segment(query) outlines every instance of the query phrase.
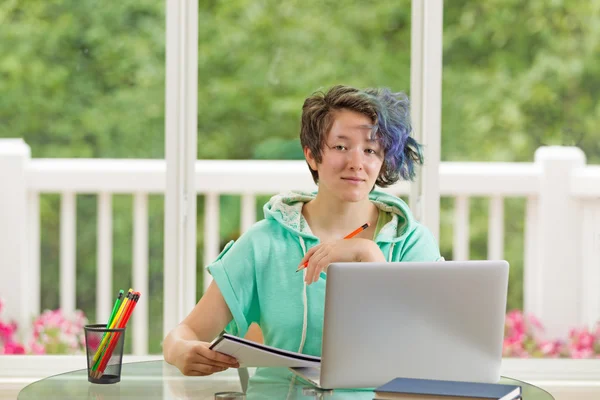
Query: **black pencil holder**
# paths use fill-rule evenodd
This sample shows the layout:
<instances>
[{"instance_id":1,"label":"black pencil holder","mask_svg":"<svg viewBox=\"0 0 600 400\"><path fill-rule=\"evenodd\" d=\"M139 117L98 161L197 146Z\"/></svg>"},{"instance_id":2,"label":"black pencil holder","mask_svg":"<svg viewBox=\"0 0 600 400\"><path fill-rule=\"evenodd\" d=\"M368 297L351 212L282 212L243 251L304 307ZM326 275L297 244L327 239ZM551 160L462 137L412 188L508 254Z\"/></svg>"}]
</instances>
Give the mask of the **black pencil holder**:
<instances>
[{"instance_id":1,"label":"black pencil holder","mask_svg":"<svg viewBox=\"0 0 600 400\"><path fill-rule=\"evenodd\" d=\"M105 324L84 325L87 359L87 363L88 381L93 383L102 384L110 384L119 382L121 378L121 374L124 342L125 332L125 328L111 329L107 329Z\"/></svg>"}]
</instances>

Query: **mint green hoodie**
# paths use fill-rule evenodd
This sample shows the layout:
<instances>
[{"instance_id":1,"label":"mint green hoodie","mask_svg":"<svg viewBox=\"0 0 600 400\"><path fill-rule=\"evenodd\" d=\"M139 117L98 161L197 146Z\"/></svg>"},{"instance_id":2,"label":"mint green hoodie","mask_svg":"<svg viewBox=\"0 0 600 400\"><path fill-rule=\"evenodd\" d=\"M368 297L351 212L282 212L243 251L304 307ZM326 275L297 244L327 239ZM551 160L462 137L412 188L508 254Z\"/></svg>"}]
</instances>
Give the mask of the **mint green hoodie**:
<instances>
[{"instance_id":1,"label":"mint green hoodie","mask_svg":"<svg viewBox=\"0 0 600 400\"><path fill-rule=\"evenodd\" d=\"M235 242L228 243L214 262L207 267L230 309L233 319L226 330L241 337L245 335L250 324L254 322L259 324L264 336L265 344L279 348L317 356L321 356L321 351L326 273L318 281L306 287L302 273L295 272L306 251L319 243L319 239L313 235L301 211L305 203L315 198L316 193L291 192L273 197L264 207L265 218L255 224ZM441 259L438 245L429 230L414 219L406 203L397 197L374 190L369 195L370 200L381 210L392 213L392 220L382 227L375 240L388 261L436 261Z\"/></svg>"}]
</instances>

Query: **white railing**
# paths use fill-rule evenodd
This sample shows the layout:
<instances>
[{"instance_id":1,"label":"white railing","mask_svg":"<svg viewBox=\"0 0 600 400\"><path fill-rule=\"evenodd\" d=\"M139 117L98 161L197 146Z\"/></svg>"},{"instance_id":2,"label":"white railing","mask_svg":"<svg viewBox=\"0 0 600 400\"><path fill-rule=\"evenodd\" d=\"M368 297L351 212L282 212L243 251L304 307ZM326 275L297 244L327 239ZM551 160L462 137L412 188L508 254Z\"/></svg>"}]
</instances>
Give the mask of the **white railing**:
<instances>
[{"instance_id":1,"label":"white railing","mask_svg":"<svg viewBox=\"0 0 600 400\"><path fill-rule=\"evenodd\" d=\"M469 199L474 196L489 197L488 259L503 258L504 242L504 197L521 197L527 199L525 231L524 308L541 317L550 335L565 336L567 328L580 324L591 324L600 318L600 166L585 166L585 157L577 148L541 148L536 153L534 163L442 163L440 167L440 195L455 197L453 248L454 259L469 259ZM148 282L148 194L164 194L166 173L164 160L54 159L30 159L28 146L20 140L0 140L0 277L0 296L8 299L5 313L24 323L29 315L39 313L40 269L39 195L45 193L61 194L60 253L60 307L67 311L75 309L76 194L98 194L97 320L108 319L113 298L112 277L112 194L133 194L133 286L147 294ZM303 161L218 161L197 161L195 182L198 194L206 195L204 222L204 264L211 262L219 253L219 196L224 193L241 195L241 226L243 232L256 221L254 196L290 190L312 190L316 188ZM133 354L144 355L148 349L148 302L140 302L133 321ZM385 190L398 195L408 195L410 187L407 183L400 183ZM210 280L205 276L205 286Z\"/></svg>"}]
</instances>

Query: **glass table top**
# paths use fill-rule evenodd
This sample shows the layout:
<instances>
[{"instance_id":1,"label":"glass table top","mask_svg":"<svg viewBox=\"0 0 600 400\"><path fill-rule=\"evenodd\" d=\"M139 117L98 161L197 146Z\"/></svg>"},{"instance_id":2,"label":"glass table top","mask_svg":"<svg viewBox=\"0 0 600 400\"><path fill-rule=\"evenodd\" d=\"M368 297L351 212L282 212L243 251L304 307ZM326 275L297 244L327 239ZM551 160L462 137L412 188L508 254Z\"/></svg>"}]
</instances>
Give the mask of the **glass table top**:
<instances>
[{"instance_id":1,"label":"glass table top","mask_svg":"<svg viewBox=\"0 0 600 400\"><path fill-rule=\"evenodd\" d=\"M190 377L182 375L176 368L163 361L149 361L151 362L123 363L120 383L102 385L89 383L87 379L87 370L83 369L49 377L33 383L24 388L18 395L18 400L91 399L89 400L130 399L170 400L175 399L213 400L216 392L242 392L240 381L236 370L230 370L204 377ZM326 391L318 389L299 379L295 379L290 371L284 368L260 368L250 377L246 395L246 400L255 399L373 399L374 393L369 390L344 390ZM540 388L517 380L503 377L499 383L520 385L522 389L523 400L553 400L552 396Z\"/></svg>"}]
</instances>

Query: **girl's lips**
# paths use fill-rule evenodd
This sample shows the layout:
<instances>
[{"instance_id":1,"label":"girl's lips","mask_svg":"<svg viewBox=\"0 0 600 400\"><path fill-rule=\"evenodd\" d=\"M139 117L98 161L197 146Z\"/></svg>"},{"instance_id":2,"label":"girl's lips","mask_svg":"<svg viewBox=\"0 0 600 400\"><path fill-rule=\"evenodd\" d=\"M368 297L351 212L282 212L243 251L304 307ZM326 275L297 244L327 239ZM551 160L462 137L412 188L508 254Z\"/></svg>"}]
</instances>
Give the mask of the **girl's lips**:
<instances>
[{"instance_id":1,"label":"girl's lips","mask_svg":"<svg viewBox=\"0 0 600 400\"><path fill-rule=\"evenodd\" d=\"M341 179L349 182L352 183L360 183L364 182L364 180L357 178L343 178Z\"/></svg>"}]
</instances>

